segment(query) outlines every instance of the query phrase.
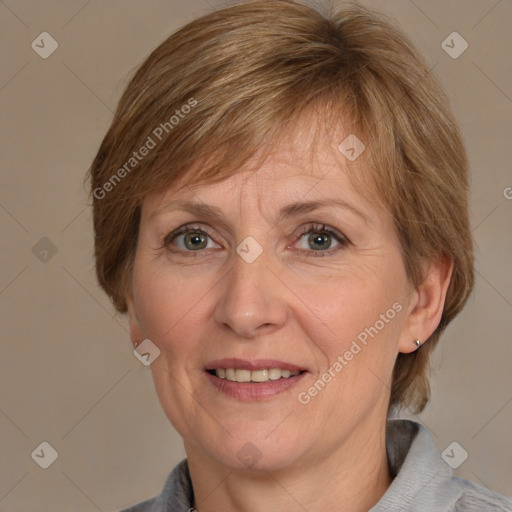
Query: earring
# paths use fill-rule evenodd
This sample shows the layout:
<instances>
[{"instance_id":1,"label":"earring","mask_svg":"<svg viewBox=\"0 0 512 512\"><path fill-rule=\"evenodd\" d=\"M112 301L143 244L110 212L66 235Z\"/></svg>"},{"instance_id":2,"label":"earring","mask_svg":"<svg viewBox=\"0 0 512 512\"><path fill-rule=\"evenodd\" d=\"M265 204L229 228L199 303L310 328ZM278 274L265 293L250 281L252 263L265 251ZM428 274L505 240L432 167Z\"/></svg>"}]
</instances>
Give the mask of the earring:
<instances>
[{"instance_id":1,"label":"earring","mask_svg":"<svg viewBox=\"0 0 512 512\"><path fill-rule=\"evenodd\" d=\"M421 341L418 339L417 338L414 342L418 349L421 345Z\"/></svg>"}]
</instances>

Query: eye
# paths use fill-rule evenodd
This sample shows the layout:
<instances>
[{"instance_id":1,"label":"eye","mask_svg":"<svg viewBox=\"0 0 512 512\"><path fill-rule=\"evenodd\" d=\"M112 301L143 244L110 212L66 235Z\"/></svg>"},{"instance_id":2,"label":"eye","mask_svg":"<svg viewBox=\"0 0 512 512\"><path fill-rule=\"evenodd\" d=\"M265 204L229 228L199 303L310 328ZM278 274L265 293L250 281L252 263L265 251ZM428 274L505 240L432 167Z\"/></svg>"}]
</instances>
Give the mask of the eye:
<instances>
[{"instance_id":1,"label":"eye","mask_svg":"<svg viewBox=\"0 0 512 512\"><path fill-rule=\"evenodd\" d=\"M343 235L332 229L322 224L309 224L302 229L298 235L299 241L298 246L299 250L311 253L312 256L326 256L343 248L349 244L349 240ZM213 249L221 247L213 241L211 236L205 228L192 225L185 225L170 233L165 237L164 246L172 252L179 253L197 253L198 256L205 249Z\"/></svg>"},{"instance_id":2,"label":"eye","mask_svg":"<svg viewBox=\"0 0 512 512\"><path fill-rule=\"evenodd\" d=\"M178 250L173 252L196 252L205 249L218 248L220 247L211 240L209 233L203 229L195 226L188 225L177 229L166 236L164 246L172 250L171 246L176 246Z\"/></svg>"},{"instance_id":3,"label":"eye","mask_svg":"<svg viewBox=\"0 0 512 512\"><path fill-rule=\"evenodd\" d=\"M318 253L312 256L322 256L336 251L348 245L348 239L334 230L329 228L324 225L314 224L306 225L299 234L299 241L302 245L298 245L299 249L311 252L312 250Z\"/></svg>"}]
</instances>

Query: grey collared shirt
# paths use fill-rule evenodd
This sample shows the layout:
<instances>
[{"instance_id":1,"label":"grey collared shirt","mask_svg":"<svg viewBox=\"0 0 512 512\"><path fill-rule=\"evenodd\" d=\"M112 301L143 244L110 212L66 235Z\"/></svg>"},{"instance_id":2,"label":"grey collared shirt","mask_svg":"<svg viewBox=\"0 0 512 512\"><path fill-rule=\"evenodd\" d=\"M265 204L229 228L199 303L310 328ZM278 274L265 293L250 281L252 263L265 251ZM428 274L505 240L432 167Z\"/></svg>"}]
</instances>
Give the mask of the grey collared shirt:
<instances>
[{"instance_id":1,"label":"grey collared shirt","mask_svg":"<svg viewBox=\"0 0 512 512\"><path fill-rule=\"evenodd\" d=\"M512 512L512 502L504 497L470 481L453 476L451 468L442 458L428 430L416 422L400 419L388 421L386 433L386 443L389 465L393 479L392 483L380 501L368 512ZM193 512L193 490L186 458L170 472L160 495L123 510L120 512Z\"/></svg>"}]
</instances>

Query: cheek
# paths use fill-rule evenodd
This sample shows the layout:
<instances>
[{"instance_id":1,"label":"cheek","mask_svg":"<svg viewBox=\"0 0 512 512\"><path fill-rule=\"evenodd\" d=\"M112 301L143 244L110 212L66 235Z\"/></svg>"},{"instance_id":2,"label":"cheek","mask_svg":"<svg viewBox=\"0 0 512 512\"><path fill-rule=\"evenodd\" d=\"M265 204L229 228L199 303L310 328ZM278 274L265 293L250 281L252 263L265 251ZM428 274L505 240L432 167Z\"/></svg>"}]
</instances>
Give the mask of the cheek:
<instances>
[{"instance_id":1,"label":"cheek","mask_svg":"<svg viewBox=\"0 0 512 512\"><path fill-rule=\"evenodd\" d=\"M340 405L339 411L345 411L376 400L389 385L397 352L397 346L404 319L404 292L406 288L406 278L398 266L395 273L383 274L379 267L344 274L326 281L322 287L303 286L296 291L311 308L302 307L294 316L301 319L301 328L312 342L312 350L321 364L315 379L324 376L334 383L328 385L330 390L324 397ZM324 374L330 371L336 377L332 378Z\"/></svg>"},{"instance_id":2,"label":"cheek","mask_svg":"<svg viewBox=\"0 0 512 512\"><path fill-rule=\"evenodd\" d=\"M202 310L202 299L207 295L209 287L205 283L204 279L193 279L181 276L167 268L165 271L159 270L157 266L145 265L136 261L134 267L133 285L134 299L140 325L146 336L164 349L170 349L174 339L179 340L183 346L183 334L193 341L193 331L200 326L198 319Z\"/></svg>"},{"instance_id":3,"label":"cheek","mask_svg":"<svg viewBox=\"0 0 512 512\"><path fill-rule=\"evenodd\" d=\"M388 334L393 338L399 332L401 321L400 310L404 309L402 304L405 290L403 276L396 274L390 279L385 277L377 269L373 269L358 273L346 273L342 276L333 276L321 286L304 285L295 289L297 294L307 306L297 318L309 318L308 331L325 333L324 343L330 351L344 349L347 343L359 336L362 341L368 334L368 329L375 326L381 335ZM374 329L370 330L375 333Z\"/></svg>"},{"instance_id":4,"label":"cheek","mask_svg":"<svg viewBox=\"0 0 512 512\"><path fill-rule=\"evenodd\" d=\"M194 385L194 377L197 373L197 356L200 352L199 340L206 339L202 332L206 326L204 302L202 299L209 289L204 287L204 279L178 276L167 268L163 271L156 268L149 263L145 266L136 261L134 266L133 283L134 300L140 325L144 335L160 348L161 355L151 366L155 388L161 404L171 424L184 436L190 427L190 421L184 411L194 411L197 418L201 417L200 411L195 411L196 403L201 403Z\"/></svg>"}]
</instances>

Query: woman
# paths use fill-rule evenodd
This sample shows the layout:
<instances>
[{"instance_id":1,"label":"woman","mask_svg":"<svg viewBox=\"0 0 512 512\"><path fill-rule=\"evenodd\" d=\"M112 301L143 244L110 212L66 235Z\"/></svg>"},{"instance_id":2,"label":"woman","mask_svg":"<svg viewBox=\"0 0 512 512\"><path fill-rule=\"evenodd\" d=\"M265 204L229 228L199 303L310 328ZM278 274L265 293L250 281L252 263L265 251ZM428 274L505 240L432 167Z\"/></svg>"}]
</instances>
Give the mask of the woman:
<instances>
[{"instance_id":1,"label":"woman","mask_svg":"<svg viewBox=\"0 0 512 512\"><path fill-rule=\"evenodd\" d=\"M392 407L408 407L420 412L428 400L428 359L443 330L463 307L473 286L473 256L467 209L468 165L461 137L442 90L411 43L394 27L365 9L351 6L324 14L294 2L274 0L233 6L194 20L166 40L142 64L123 95L114 120L90 169L98 279L118 310L128 314L132 344L151 367L157 395L169 420L183 438L187 458L172 471L161 494L126 511L256 511L260 510L429 511L512 510L506 499L469 481L455 478L424 427L407 420L387 420Z\"/></svg>"}]
</instances>

